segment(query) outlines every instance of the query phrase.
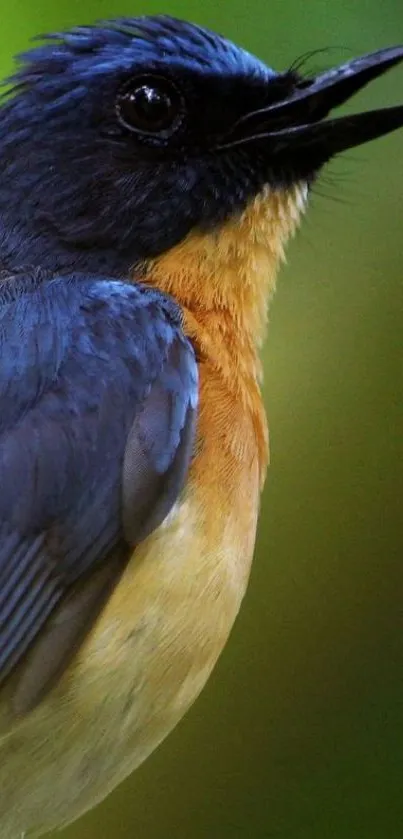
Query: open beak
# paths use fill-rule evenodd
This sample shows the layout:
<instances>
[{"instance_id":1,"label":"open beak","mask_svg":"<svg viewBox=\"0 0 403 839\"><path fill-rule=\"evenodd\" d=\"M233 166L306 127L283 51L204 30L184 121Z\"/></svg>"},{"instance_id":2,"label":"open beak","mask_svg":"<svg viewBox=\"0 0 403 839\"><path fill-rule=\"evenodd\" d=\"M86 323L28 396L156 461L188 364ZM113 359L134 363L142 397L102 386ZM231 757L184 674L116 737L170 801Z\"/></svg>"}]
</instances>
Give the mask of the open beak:
<instances>
[{"instance_id":1,"label":"open beak","mask_svg":"<svg viewBox=\"0 0 403 839\"><path fill-rule=\"evenodd\" d=\"M245 144L255 140L264 140L269 143L270 153L282 157L292 154L303 154L315 169L334 155L387 134L403 126L403 105L325 120L330 111L346 102L363 87L386 71L403 61L403 45L380 50L361 57L312 78L296 78L287 97L264 108L247 114L240 118L222 140L218 148L223 149Z\"/></svg>"}]
</instances>

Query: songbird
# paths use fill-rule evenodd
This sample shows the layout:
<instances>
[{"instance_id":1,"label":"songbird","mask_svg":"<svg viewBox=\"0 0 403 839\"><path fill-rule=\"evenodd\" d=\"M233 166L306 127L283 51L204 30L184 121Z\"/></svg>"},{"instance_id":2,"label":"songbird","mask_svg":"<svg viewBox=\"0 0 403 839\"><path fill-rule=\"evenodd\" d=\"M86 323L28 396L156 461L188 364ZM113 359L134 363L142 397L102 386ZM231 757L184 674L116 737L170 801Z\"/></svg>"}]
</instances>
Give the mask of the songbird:
<instances>
[{"instance_id":1,"label":"songbird","mask_svg":"<svg viewBox=\"0 0 403 839\"><path fill-rule=\"evenodd\" d=\"M292 69L279 73L220 36L189 23L163 16L109 21L47 36L22 57L0 108L0 479L0 832L2 839L14 839L26 831L42 832L69 823L98 802L154 750L198 696L222 651L245 593L253 552L260 496L267 465L267 429L260 391L259 349L265 334L267 305L285 245L304 212L312 184L330 157L403 126L403 105L327 120L330 111L403 59L403 47L386 48L310 78Z\"/></svg>"}]
</instances>

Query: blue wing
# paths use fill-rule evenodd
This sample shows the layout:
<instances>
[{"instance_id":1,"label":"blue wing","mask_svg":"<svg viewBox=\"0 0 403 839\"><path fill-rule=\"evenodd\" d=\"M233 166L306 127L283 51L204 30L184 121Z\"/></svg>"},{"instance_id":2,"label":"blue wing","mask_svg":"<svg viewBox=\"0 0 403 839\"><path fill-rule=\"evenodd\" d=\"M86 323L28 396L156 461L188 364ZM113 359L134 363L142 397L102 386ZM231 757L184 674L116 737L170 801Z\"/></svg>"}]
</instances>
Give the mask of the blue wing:
<instances>
[{"instance_id":1,"label":"blue wing","mask_svg":"<svg viewBox=\"0 0 403 839\"><path fill-rule=\"evenodd\" d=\"M0 682L16 669L19 676L18 703L20 710L32 706L61 670L94 620L126 562L131 549L161 523L183 487L192 452L197 402L197 367L191 346L183 334L177 305L157 291L109 279L75 275L58 277L36 270L1 280L0 290ZM53 612L64 607L63 619L52 623L59 626L44 648L43 633ZM21 662L30 661L25 674Z\"/></svg>"}]
</instances>

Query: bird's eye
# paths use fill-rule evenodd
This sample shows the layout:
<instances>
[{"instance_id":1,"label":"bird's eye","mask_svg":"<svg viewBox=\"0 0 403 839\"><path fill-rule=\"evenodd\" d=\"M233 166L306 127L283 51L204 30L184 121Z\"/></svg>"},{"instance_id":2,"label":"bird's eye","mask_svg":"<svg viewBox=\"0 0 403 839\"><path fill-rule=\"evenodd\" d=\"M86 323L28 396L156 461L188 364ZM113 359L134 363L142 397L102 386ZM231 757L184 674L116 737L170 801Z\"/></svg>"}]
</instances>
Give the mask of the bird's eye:
<instances>
[{"instance_id":1,"label":"bird's eye","mask_svg":"<svg viewBox=\"0 0 403 839\"><path fill-rule=\"evenodd\" d=\"M182 120L184 111L184 103L181 94L177 88L171 81L161 77L153 76L148 76L129 81L119 92L116 105L118 118L122 125L131 131L140 134L168 137L178 128Z\"/></svg>"}]
</instances>

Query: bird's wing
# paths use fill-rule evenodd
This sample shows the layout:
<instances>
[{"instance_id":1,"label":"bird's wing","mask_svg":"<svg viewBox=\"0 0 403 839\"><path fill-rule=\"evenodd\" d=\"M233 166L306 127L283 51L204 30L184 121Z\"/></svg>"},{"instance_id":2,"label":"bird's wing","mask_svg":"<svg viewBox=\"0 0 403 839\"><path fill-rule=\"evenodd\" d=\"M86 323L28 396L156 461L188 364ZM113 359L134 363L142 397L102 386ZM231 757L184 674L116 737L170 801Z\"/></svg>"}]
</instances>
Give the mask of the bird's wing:
<instances>
[{"instance_id":1,"label":"bird's wing","mask_svg":"<svg viewBox=\"0 0 403 839\"><path fill-rule=\"evenodd\" d=\"M93 622L123 568L133 547L162 522L184 485L192 451L197 403L197 370L193 349L182 333L177 306L158 292L121 282L82 275L50 276L36 270L0 280L0 683L15 671L19 679L17 707L21 712L33 706L61 672Z\"/></svg>"}]
</instances>

